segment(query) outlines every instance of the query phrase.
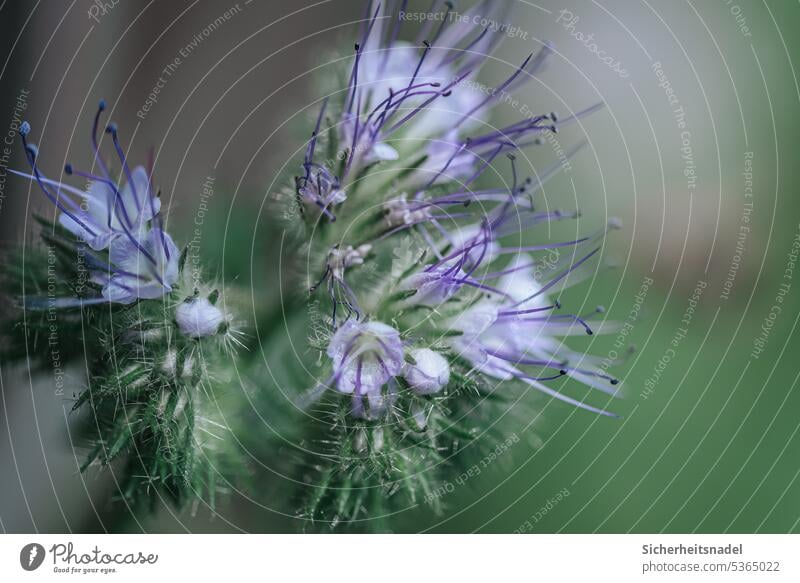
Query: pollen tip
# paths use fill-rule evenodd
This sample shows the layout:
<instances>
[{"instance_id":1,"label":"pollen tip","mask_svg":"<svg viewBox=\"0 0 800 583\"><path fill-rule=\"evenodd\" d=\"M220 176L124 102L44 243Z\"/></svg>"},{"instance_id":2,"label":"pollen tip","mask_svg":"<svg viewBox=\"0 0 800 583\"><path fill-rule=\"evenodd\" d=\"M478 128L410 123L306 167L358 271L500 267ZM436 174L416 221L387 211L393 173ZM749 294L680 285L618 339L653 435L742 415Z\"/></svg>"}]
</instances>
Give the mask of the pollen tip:
<instances>
[{"instance_id":1,"label":"pollen tip","mask_svg":"<svg viewBox=\"0 0 800 583\"><path fill-rule=\"evenodd\" d=\"M66 163L64 167L64 172L68 175L72 175L73 173L73 168L71 164L70 163Z\"/></svg>"},{"instance_id":2,"label":"pollen tip","mask_svg":"<svg viewBox=\"0 0 800 583\"><path fill-rule=\"evenodd\" d=\"M610 380L610 384L613 385L618 385L620 380L613 378L611 379Z\"/></svg>"},{"instance_id":3,"label":"pollen tip","mask_svg":"<svg viewBox=\"0 0 800 583\"><path fill-rule=\"evenodd\" d=\"M600 305L596 307L595 311L599 314L605 313L606 310L604 306Z\"/></svg>"},{"instance_id":4,"label":"pollen tip","mask_svg":"<svg viewBox=\"0 0 800 583\"><path fill-rule=\"evenodd\" d=\"M107 133L114 134L116 133L118 129L116 123L112 122L107 125L105 130Z\"/></svg>"},{"instance_id":5,"label":"pollen tip","mask_svg":"<svg viewBox=\"0 0 800 583\"><path fill-rule=\"evenodd\" d=\"M567 371L564 369L562 369L559 371L562 376L563 376L567 375Z\"/></svg>"},{"instance_id":6,"label":"pollen tip","mask_svg":"<svg viewBox=\"0 0 800 583\"><path fill-rule=\"evenodd\" d=\"M22 136L26 136L29 134L31 127L28 121L23 121L19 128L19 134Z\"/></svg>"}]
</instances>

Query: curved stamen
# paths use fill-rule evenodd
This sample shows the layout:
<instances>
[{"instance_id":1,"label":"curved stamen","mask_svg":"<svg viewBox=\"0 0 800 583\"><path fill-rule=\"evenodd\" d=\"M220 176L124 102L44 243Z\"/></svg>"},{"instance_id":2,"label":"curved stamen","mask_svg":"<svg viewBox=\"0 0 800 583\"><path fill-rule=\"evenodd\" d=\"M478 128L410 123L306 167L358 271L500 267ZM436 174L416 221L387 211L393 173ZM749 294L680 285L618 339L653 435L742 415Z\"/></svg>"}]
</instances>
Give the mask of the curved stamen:
<instances>
[{"instance_id":1,"label":"curved stamen","mask_svg":"<svg viewBox=\"0 0 800 583\"><path fill-rule=\"evenodd\" d=\"M527 309L523 310L505 310L498 312L498 317L515 317L526 314L532 313L536 313L545 311L549 311L562 308L560 302L556 301L555 303L549 306L544 307Z\"/></svg>"},{"instance_id":2,"label":"curved stamen","mask_svg":"<svg viewBox=\"0 0 800 583\"><path fill-rule=\"evenodd\" d=\"M505 372L521 380L536 389L557 399L582 409L590 411L600 415L616 418L619 416L611 412L588 405L582 402L562 394L538 382L536 378L525 374L512 368L502 369Z\"/></svg>"},{"instance_id":3,"label":"curved stamen","mask_svg":"<svg viewBox=\"0 0 800 583\"><path fill-rule=\"evenodd\" d=\"M95 160L101 168L101 170L109 181L111 180L111 175L109 170L99 151L99 143L97 137L99 127L99 123L102 112L106 109L106 103L104 99L101 99L98 104L98 108L94 117L91 136L92 146Z\"/></svg>"},{"instance_id":4,"label":"curved stamen","mask_svg":"<svg viewBox=\"0 0 800 583\"><path fill-rule=\"evenodd\" d=\"M47 185L55 187L60 200L63 200L76 212L81 210L79 205L69 197L62 193L61 190L68 192L73 195L81 197L85 196L85 193L69 185L47 178L42 175L40 179ZM6 171L21 177L36 181L37 177L33 174L22 172L13 169L9 169Z\"/></svg>"},{"instance_id":5,"label":"curved stamen","mask_svg":"<svg viewBox=\"0 0 800 583\"><path fill-rule=\"evenodd\" d=\"M117 126L114 123L107 125L106 132L111 134L113 144L118 156L120 160L128 182L132 192L137 211L137 212L141 214L142 210L136 187L124 152L119 142Z\"/></svg>"},{"instance_id":6,"label":"curved stamen","mask_svg":"<svg viewBox=\"0 0 800 583\"><path fill-rule=\"evenodd\" d=\"M93 236L97 236L97 232L90 227L60 202L57 195L53 194L49 189L43 179L44 178L40 172L36 161L38 153L36 146L28 143L26 137L30 130L30 125L25 121L19 130L28 161L31 167L37 182L41 190L54 205L88 233Z\"/></svg>"},{"instance_id":7,"label":"curved stamen","mask_svg":"<svg viewBox=\"0 0 800 583\"><path fill-rule=\"evenodd\" d=\"M110 179L100 177L83 171L76 170L70 163L65 166L65 173L82 177L88 180L97 181L106 184L109 188L109 199L107 202L107 226L109 230L116 231L113 227L112 214L117 217L119 223L125 222L129 228L133 228L133 224L128 214L127 209L123 203L121 206L122 214L117 212L117 200L121 200L121 195L117 184Z\"/></svg>"},{"instance_id":8,"label":"curved stamen","mask_svg":"<svg viewBox=\"0 0 800 583\"><path fill-rule=\"evenodd\" d=\"M597 247L578 261L574 263L567 269L544 285L542 288L533 294L514 304L513 307L523 304L544 293L560 281L587 261L599 251L601 247Z\"/></svg>"},{"instance_id":9,"label":"curved stamen","mask_svg":"<svg viewBox=\"0 0 800 583\"><path fill-rule=\"evenodd\" d=\"M494 91L476 106L463 115L455 125L456 129L468 119L471 118L473 114L482 108L492 100L496 98L498 94L502 95L507 87L523 72L534 55L531 53L523 62L513 74Z\"/></svg>"},{"instance_id":10,"label":"curved stamen","mask_svg":"<svg viewBox=\"0 0 800 583\"><path fill-rule=\"evenodd\" d=\"M318 134L327 104L328 99L326 96L323 100L317 119L314 130L306 152L305 161L304 165L308 166L313 161L317 140Z\"/></svg>"}]
</instances>

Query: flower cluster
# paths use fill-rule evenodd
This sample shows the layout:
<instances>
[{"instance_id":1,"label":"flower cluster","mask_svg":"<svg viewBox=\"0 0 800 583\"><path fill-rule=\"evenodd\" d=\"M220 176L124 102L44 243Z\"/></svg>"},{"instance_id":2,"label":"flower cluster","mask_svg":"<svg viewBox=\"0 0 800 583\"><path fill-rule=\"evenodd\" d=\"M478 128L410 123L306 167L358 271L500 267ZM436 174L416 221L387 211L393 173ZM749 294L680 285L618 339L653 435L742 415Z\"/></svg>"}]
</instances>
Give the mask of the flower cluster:
<instances>
[{"instance_id":1,"label":"flower cluster","mask_svg":"<svg viewBox=\"0 0 800 583\"><path fill-rule=\"evenodd\" d=\"M547 45L528 57L493 91L478 91L475 78L502 37L487 29L474 34L468 20L444 18L435 30L424 26L416 43L398 41L405 1L397 14L379 7L366 14L338 116L328 117L329 101L324 100L302 163L304 174L296 178L297 198L313 223L345 224L336 236L348 237L366 223L364 241L350 246L337 239L327 252L319 285L326 281L330 299L332 335L327 350L333 373L322 385L352 396L352 415L377 419L387 412L405 388L418 395L436 394L448 385L453 362L469 363L470 371L498 381L517 380L553 398L602 415L614 415L550 387L550 381L567 377L610 395L616 395L618 380L606 374L599 360L568 349L563 338L575 334L593 334L598 327L585 316L560 313L561 304L549 296L580 280L600 248L599 243L614 222L595 234L567 241L525 246L519 241L542 226L578 217L578 213L548 209L536 196L561 167L560 163L524 180L518 177L515 151L543 141L541 136L596 110L596 105L562 119L552 112L528 117L498 129L487 122L499 99L542 71L552 50ZM371 256L377 262L382 249L410 236L421 243L421 251L408 269L382 286L360 286L357 271ZM510 161L511 180L497 187L479 185L495 168L503 155ZM315 161L322 140L345 151L338 169ZM562 260L544 271L536 253L558 253ZM379 209L375 219L363 220L363 203ZM470 12L483 10L489 3L478 3Z\"/></svg>"},{"instance_id":2,"label":"flower cluster","mask_svg":"<svg viewBox=\"0 0 800 583\"><path fill-rule=\"evenodd\" d=\"M547 44L527 56L493 89L480 85L479 75L504 37L502 2L480 1L454 19L448 2L442 19L421 23L416 40L401 40L408 0L390 0L385 4L367 3L354 51L337 90L321 101L297 172L275 203L292 205L279 216L296 220L281 251L290 280L300 273L300 254L305 253L312 310L303 314L303 302L290 302L273 311L266 293L252 308L269 316L255 328L265 362L206 349L207 343L240 344L216 286L205 284L184 269L185 258L167 231L160 197L153 185L153 160L146 166L130 165L115 123L100 123L107 105L101 101L91 123L92 173L66 164L64 174L89 181L84 189L44 176L28 122L19 128L31 172L15 173L35 183L59 213L40 235L57 257L57 283L48 288L49 262L42 251L7 279L5 293L25 296L13 330L23 341L2 343L1 357L27 358L27 337L48 333L54 327L82 339L69 356L90 362L90 384L74 405L90 407L93 445L86 464L106 464L126 455L126 498L146 501L158 487L179 503L206 493L210 501L227 477L218 469L240 465L228 448L243 445L228 432L225 410L214 390L236 398L240 392L230 389L234 378L258 386L266 408L249 407L259 425L280 427L281 445L256 437L277 465L292 463L290 484L314 488L303 512L314 520L324 515L333 525L369 514L390 517L389 500L400 489L415 506L421 492L435 492L435 471L461 451L464 444L501 426L503 397L515 387L604 416L616 416L591 399L616 397L620 383L605 370L612 364L568 347L569 336L591 335L609 328L599 307L588 314L562 312L562 291L589 276L613 221L591 234L554 238L550 227L579 218L579 213L554 209L544 199L544 187L563 167L564 160L526 177L516 159L522 149L544 143L564 126L598 110L597 104L564 117L551 112L525 116L501 127L491 125L492 112L525 83L543 73L553 51ZM317 385L299 399L278 400L270 384L305 383L281 351L289 344L279 333L301 330L306 323L312 331L310 343L318 352ZM100 144L106 134L113 149L114 165L102 158ZM287 434L299 450L286 456ZM275 312L285 318L286 327L275 326ZM47 288L47 299L27 294ZM309 454L314 460L289 461ZM564 153L570 159L580 144Z\"/></svg>"},{"instance_id":3,"label":"flower cluster","mask_svg":"<svg viewBox=\"0 0 800 583\"><path fill-rule=\"evenodd\" d=\"M153 500L155 488L179 505L202 497L213 500L222 487L217 468L235 464L236 454L219 434L225 431L214 389L219 378L226 378L233 344L241 344L228 312L221 306L219 290L184 269L186 253L181 253L164 226L161 201L152 184L153 162L147 166L130 166L115 123L105 125L118 165L118 176L101 154L101 119L107 104L101 100L93 119L91 137L92 159L98 173L85 172L67 163L63 173L89 181L85 190L45 176L39 165L39 148L29 141L31 126L25 121L19 129L31 173L13 171L36 184L58 211L56 222L44 221L41 236L47 247L46 257L36 247L25 255L23 269L9 269L2 283L6 294L23 298L15 322L2 330L20 335L3 344L3 361L26 354L28 337L47 336L51 344L61 337L76 339L57 351L60 367L80 362L88 374L87 387L77 395L73 408L90 409L84 429L88 450L82 469L118 462L122 468L120 489L129 507ZM47 297L35 295L47 288Z\"/></svg>"}]
</instances>

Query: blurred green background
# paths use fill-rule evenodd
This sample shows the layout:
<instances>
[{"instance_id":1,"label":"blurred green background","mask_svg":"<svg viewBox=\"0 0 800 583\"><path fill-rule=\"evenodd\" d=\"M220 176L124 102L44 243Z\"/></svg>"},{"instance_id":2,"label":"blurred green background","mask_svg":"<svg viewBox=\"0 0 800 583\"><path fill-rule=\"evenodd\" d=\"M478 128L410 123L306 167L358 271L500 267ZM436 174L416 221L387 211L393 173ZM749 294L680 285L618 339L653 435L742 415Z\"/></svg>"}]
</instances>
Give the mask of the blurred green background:
<instances>
[{"instance_id":1,"label":"blurred green background","mask_svg":"<svg viewBox=\"0 0 800 583\"><path fill-rule=\"evenodd\" d=\"M576 345L602 357L637 348L620 370L626 398L609 404L623 419L600 418L565 406L551 406L504 459L446 496L447 514L435 518L423 507L403 514L397 530L447 532L800 532L800 401L797 326L800 304L798 168L795 158L800 137L800 91L795 70L800 4L789 2L544 1L539 4L509 0L509 19L521 32L507 39L483 78L491 85L545 40L554 43L556 53L546 73L518 93L520 103L503 105L499 117L512 120L522 108L566 114L602 100L606 107L530 153L525 163L539 170L559 157L557 151L585 138L589 144L545 190L549 205L582 209L581 229L619 216L624 226L610 235L603 252L605 267L568 293L572 304L590 309L600 302L628 333L577 339ZM204 180L213 175L216 193L208 203L204 246L225 258L225 274L259 282L269 278L275 265L251 249L258 227L261 201L278 187L270 183L302 142L284 122L316 98L310 69L331 53L346 54L361 4L350 0L283 5L255 0L199 46L136 130L156 143L159 173L178 233L190 238ZM26 116L45 126L49 152L83 152L89 114L81 106L103 96L118 98L116 118L133 122L164 64L228 6L207 2L158 2L144 10L121 3L97 22L87 16L92 3L3 4L3 120L11 120L20 89L31 90ZM63 399L54 398L49 382L3 366L0 448L0 527L9 532L121 529L135 531L297 530L296 521L232 495L220 510L221 517L162 509L155 517L132 516L110 503L115 485L108 476L80 478L67 435ZM31 239L27 206L43 208L38 197L8 183L0 210L4 246ZM601 57L620 62L616 72Z\"/></svg>"}]
</instances>

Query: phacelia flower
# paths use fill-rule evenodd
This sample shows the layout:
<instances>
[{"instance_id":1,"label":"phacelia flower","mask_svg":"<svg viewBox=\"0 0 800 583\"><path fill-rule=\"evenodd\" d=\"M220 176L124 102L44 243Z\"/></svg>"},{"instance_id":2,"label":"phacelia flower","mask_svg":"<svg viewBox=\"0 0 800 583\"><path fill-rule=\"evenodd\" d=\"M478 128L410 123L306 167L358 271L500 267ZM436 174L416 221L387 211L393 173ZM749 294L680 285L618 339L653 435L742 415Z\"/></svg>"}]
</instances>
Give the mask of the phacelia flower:
<instances>
[{"instance_id":1,"label":"phacelia flower","mask_svg":"<svg viewBox=\"0 0 800 583\"><path fill-rule=\"evenodd\" d=\"M90 184L85 191L44 176L38 165L39 149L26 140L31 126L26 122L21 125L20 132L32 173L14 173L36 181L41 190L60 212L59 223L76 237L76 248L84 244L90 248L85 255L90 271L91 280L102 287L102 296L93 298L58 298L57 305L65 306L104 302L127 304L140 299L155 299L170 293L178 279L179 252L170 235L164 231L160 211L160 200L153 191L149 172L142 165L131 169L119 140L117 126L112 123L106 127L126 181L124 186L117 182L100 154L98 138L98 129L105 102L101 101L93 121L92 134L93 158L101 173L96 175L76 170L68 163L65 168L65 174L79 176L89 180Z\"/></svg>"},{"instance_id":2,"label":"phacelia flower","mask_svg":"<svg viewBox=\"0 0 800 583\"><path fill-rule=\"evenodd\" d=\"M403 346L398 330L380 322L359 322L349 319L339 328L331 339L326 351L333 364L333 375L327 384L332 384L339 392L353 395L353 412L360 417L365 414L364 397L373 412L381 411L385 404L383 388L401 373L404 361L403 354Z\"/></svg>"},{"instance_id":3,"label":"phacelia flower","mask_svg":"<svg viewBox=\"0 0 800 583\"><path fill-rule=\"evenodd\" d=\"M566 347L561 337L577 334L593 334L593 329L583 317L565 314L554 314L561 304L547 300L545 287L539 284L530 273L535 262L532 258L519 255L498 279L497 288L502 295L490 296L477 302L447 322L451 329L461 333L450 340L451 347L484 375L500 380L519 380L548 395L586 410L609 416L614 414L576 400L547 386L545 382L568 376L612 396L616 396L618 380L602 372L599 359L577 353ZM536 374L528 371L529 366L543 372Z\"/></svg>"}]
</instances>

